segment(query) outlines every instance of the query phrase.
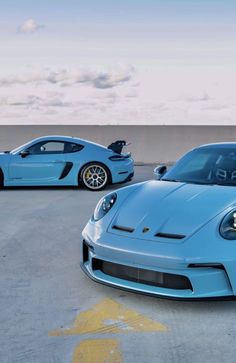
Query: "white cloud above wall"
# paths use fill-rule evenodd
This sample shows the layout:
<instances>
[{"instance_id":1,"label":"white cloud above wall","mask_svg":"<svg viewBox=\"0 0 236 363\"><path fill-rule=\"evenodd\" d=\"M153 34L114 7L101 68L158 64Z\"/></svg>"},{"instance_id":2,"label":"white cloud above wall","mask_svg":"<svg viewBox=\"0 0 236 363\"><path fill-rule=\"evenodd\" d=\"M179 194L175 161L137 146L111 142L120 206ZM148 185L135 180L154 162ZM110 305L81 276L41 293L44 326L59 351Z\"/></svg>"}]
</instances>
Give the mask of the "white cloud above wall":
<instances>
[{"instance_id":1,"label":"white cloud above wall","mask_svg":"<svg viewBox=\"0 0 236 363\"><path fill-rule=\"evenodd\" d=\"M37 23L34 19L26 19L23 24L19 26L18 30L20 33L31 34L32 34L45 27L44 25L41 25Z\"/></svg>"},{"instance_id":2,"label":"white cloud above wall","mask_svg":"<svg viewBox=\"0 0 236 363\"><path fill-rule=\"evenodd\" d=\"M47 69L31 72L27 72L23 74L9 75L6 77L0 77L0 87L8 86L33 84L37 85L45 83L51 84L55 84L63 87L67 87L78 84L82 84L90 86L94 88L101 89L113 88L117 86L121 85L131 80L135 72L134 68L131 66L124 67L108 71L97 71L90 69L79 69L75 70L67 69L66 68L57 70Z\"/></svg>"},{"instance_id":3,"label":"white cloud above wall","mask_svg":"<svg viewBox=\"0 0 236 363\"><path fill-rule=\"evenodd\" d=\"M220 78L218 73L212 75L207 71L198 74L192 73L179 73L174 69L168 73L163 71L155 72L151 69L137 70L128 64L107 69L73 67L33 69L15 74L0 76L0 124L49 124L184 124L235 124L236 110L236 102L234 98L236 91L236 79L222 74Z\"/></svg>"},{"instance_id":4,"label":"white cloud above wall","mask_svg":"<svg viewBox=\"0 0 236 363\"><path fill-rule=\"evenodd\" d=\"M69 107L72 105L68 102L64 102L64 94L60 93L50 93L52 94L47 94L46 97L41 97L34 95L26 95L22 94L7 96L9 97L4 97L0 98L0 106L24 106L29 108L31 107L33 108L38 107L36 108L48 106L49 107Z\"/></svg>"}]
</instances>

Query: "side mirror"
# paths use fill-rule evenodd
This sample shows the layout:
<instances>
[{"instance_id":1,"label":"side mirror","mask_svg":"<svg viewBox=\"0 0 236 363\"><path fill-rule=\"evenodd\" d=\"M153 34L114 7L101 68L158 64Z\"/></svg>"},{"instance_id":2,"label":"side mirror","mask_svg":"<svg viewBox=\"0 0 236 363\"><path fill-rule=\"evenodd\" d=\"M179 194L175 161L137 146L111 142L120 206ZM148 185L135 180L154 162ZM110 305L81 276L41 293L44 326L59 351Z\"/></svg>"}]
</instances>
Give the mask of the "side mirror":
<instances>
[{"instance_id":1,"label":"side mirror","mask_svg":"<svg viewBox=\"0 0 236 363\"><path fill-rule=\"evenodd\" d=\"M23 151L21 151L20 154L22 158L24 158L28 156L30 154L29 151L25 150Z\"/></svg>"},{"instance_id":2,"label":"side mirror","mask_svg":"<svg viewBox=\"0 0 236 363\"><path fill-rule=\"evenodd\" d=\"M162 166L157 166L154 170L154 175L156 180L160 180L163 175L167 172L167 166L165 165L160 165Z\"/></svg>"}]
</instances>

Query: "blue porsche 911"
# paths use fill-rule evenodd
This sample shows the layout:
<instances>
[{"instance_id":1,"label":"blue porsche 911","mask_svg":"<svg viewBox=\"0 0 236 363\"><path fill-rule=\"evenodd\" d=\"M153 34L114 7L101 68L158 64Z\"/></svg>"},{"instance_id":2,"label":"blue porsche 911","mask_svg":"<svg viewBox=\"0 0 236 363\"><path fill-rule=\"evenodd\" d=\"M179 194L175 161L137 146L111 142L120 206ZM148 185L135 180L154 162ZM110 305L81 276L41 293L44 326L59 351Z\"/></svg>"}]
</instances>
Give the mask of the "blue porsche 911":
<instances>
[{"instance_id":1,"label":"blue porsche 911","mask_svg":"<svg viewBox=\"0 0 236 363\"><path fill-rule=\"evenodd\" d=\"M35 139L11 151L7 151L0 153L0 186L40 186L49 185L65 186L82 184L90 190L100 190L108 184L127 182L132 179L134 172L134 162L129 153L122 153L122 149L126 144L124 140L119 140L106 147L81 139L75 137L55 136L48 136Z\"/></svg>"},{"instance_id":2,"label":"blue porsche 911","mask_svg":"<svg viewBox=\"0 0 236 363\"><path fill-rule=\"evenodd\" d=\"M181 158L169 171L165 165L155 169L156 180L149 181L129 186L111 193L102 198L97 205L93 215L83 231L83 259L81 266L88 276L98 282L133 291L159 296L185 299L227 297L236 295L236 143L207 144L194 149Z\"/></svg>"}]
</instances>

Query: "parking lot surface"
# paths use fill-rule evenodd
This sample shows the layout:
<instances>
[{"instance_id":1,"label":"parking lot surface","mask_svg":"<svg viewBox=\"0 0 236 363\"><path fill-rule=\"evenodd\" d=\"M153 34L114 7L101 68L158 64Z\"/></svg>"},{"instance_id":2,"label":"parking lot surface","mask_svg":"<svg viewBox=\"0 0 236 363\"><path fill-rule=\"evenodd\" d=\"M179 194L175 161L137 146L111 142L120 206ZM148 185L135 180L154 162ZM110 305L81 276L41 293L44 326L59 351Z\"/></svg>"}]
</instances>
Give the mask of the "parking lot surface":
<instances>
[{"instance_id":1,"label":"parking lot surface","mask_svg":"<svg viewBox=\"0 0 236 363\"><path fill-rule=\"evenodd\" d=\"M114 190L118 186L112 186L101 192L91 192L81 188L23 188L3 189L0 194L0 363L116 363L125 362L129 363L184 362L235 362L236 347L235 343L236 333L236 301L220 301L188 302L160 299L122 291L93 282L82 272L79 265L81 254L81 231L91 215L98 200L110 190ZM132 183L151 179L153 166L136 166L135 177Z\"/></svg>"}]
</instances>

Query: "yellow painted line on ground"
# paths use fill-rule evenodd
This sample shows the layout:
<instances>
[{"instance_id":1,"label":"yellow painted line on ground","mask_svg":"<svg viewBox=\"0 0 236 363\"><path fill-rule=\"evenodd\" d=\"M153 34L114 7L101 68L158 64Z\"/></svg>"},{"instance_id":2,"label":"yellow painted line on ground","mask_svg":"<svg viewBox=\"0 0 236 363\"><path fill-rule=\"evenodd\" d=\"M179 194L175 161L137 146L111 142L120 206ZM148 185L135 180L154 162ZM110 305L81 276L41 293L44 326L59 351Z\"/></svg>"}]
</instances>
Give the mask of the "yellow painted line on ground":
<instances>
[{"instance_id":1,"label":"yellow painted line on ground","mask_svg":"<svg viewBox=\"0 0 236 363\"><path fill-rule=\"evenodd\" d=\"M123 361L122 355L120 350L118 341L113 339L88 339L90 340L85 340L80 343L76 348L73 355L72 363L122 363Z\"/></svg>"},{"instance_id":2,"label":"yellow painted line on ground","mask_svg":"<svg viewBox=\"0 0 236 363\"><path fill-rule=\"evenodd\" d=\"M135 332L153 332L160 331L162 332L167 331L167 327L159 322L156 322L142 314L141 314L134 310L125 307L112 299L106 298L88 310L80 313L76 318L72 327L64 330L56 330L49 333L52 336L78 335L91 333L95 334L99 333L101 334Z\"/></svg>"}]
</instances>

